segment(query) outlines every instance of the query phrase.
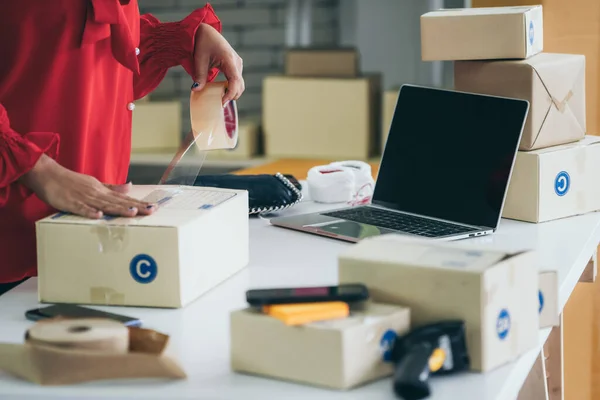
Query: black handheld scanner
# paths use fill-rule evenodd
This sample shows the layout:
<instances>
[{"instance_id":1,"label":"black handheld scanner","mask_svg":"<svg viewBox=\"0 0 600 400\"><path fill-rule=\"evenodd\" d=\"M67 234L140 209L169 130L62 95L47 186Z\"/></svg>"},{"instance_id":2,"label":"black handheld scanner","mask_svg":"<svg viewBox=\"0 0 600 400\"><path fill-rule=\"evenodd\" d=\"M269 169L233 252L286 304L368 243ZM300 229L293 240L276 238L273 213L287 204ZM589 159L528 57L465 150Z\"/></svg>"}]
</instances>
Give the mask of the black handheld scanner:
<instances>
[{"instance_id":1,"label":"black handheld scanner","mask_svg":"<svg viewBox=\"0 0 600 400\"><path fill-rule=\"evenodd\" d=\"M414 400L425 399L431 395L428 379L430 375L444 375L466 370L470 368L470 359L467 351L464 322L451 320L428 325L414 329L402 337L397 338L392 348L391 357L396 366L393 379L394 391L401 398L405 400Z\"/></svg>"}]
</instances>

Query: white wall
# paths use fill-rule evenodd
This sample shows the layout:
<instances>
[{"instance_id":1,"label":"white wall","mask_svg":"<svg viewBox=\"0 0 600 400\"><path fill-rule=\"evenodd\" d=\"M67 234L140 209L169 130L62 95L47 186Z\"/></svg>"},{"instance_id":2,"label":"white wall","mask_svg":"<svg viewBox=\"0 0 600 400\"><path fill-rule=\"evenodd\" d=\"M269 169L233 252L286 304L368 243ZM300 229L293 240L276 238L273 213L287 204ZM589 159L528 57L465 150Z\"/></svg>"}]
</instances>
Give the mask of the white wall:
<instances>
[{"instance_id":1,"label":"white wall","mask_svg":"<svg viewBox=\"0 0 600 400\"><path fill-rule=\"evenodd\" d=\"M384 90L406 83L449 87L452 83L452 63L434 63L421 61L420 42L420 15L435 8L464 6L466 0L340 0L340 44L347 46L355 46L359 49L361 57L361 67L363 72L383 72L383 80Z\"/></svg>"}]
</instances>

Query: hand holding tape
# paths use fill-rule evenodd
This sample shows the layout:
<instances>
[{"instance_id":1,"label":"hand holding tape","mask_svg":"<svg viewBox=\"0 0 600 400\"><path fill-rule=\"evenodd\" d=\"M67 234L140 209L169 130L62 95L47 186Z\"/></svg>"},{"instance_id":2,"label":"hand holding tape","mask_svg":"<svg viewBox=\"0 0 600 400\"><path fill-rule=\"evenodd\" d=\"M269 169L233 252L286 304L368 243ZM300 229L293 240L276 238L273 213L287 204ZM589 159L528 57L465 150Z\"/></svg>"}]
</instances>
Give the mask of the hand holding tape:
<instances>
[{"instance_id":1,"label":"hand holding tape","mask_svg":"<svg viewBox=\"0 0 600 400\"><path fill-rule=\"evenodd\" d=\"M237 106L235 101L230 101L223 107L222 99L227 89L227 82L213 82L206 85L202 91L190 91L190 111L191 129L160 180L159 184L175 183L184 185L193 186L195 179L199 174L206 157L206 152L213 150L232 149L236 147L238 139L238 121Z\"/></svg>"}]
</instances>

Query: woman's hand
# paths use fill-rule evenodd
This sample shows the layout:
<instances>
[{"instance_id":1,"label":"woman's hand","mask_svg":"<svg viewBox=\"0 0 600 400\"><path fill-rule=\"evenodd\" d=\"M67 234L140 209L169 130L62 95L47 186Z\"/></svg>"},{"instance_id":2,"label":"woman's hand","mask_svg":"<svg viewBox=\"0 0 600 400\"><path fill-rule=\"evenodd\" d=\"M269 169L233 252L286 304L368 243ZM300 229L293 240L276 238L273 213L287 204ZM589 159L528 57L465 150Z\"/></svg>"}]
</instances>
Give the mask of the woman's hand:
<instances>
[{"instance_id":1,"label":"woman's hand","mask_svg":"<svg viewBox=\"0 0 600 400\"><path fill-rule=\"evenodd\" d=\"M243 61L222 35L215 29L207 24L200 24L197 30L195 40L195 73L193 90L201 90L206 83L209 70L216 67L224 74L228 82L227 91L223 98L223 105L232 100L236 100L241 96L245 89L245 84L242 76L243 66Z\"/></svg>"},{"instance_id":2,"label":"woman's hand","mask_svg":"<svg viewBox=\"0 0 600 400\"><path fill-rule=\"evenodd\" d=\"M96 179L90 176L74 172L63 167L44 154L33 168L21 178L21 182L30 189L42 200L59 211L68 212L89 218L96 219L100 218L104 215L131 217L138 215L146 215L153 212L156 206L148 203L133 199L124 194L129 190L129 185L112 186L103 184Z\"/></svg>"}]
</instances>

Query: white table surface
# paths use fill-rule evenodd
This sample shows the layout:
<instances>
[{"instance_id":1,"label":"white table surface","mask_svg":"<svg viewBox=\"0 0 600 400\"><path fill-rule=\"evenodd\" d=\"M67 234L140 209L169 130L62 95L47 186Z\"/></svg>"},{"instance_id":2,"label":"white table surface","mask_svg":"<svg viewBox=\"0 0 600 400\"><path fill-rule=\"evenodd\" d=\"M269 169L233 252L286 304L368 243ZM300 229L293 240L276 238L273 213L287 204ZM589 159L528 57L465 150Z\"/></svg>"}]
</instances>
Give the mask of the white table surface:
<instances>
[{"instance_id":1,"label":"white table surface","mask_svg":"<svg viewBox=\"0 0 600 400\"><path fill-rule=\"evenodd\" d=\"M146 326L172 335L168 352L177 358L188 374L188 379L181 381L128 381L98 382L65 387L40 387L17 379L0 372L0 399L70 399L130 398L149 399L232 399L373 400L394 399L390 379L385 379L345 393L234 373L229 368L229 311L245 307L245 291L250 288L284 286L324 285L337 283L337 254L352 244L270 226L267 220L255 219L250 223L251 253L249 267L184 309L176 310L125 308L103 308L111 311L141 318ZM558 271L561 309L567 301L587 263L600 241L600 213L596 213L537 225L504 220L495 235L458 242L466 246L476 243L504 249L534 248L539 250L540 268ZM508 400L515 399L540 349L534 349L514 362L486 374L466 373L449 377L432 378L432 400ZM25 331L32 324L24 319L25 311L37 306L36 279L31 279L0 298L0 342L21 342ZM300 213L325 208L306 201L287 213ZM550 329L540 330L540 346L548 336Z\"/></svg>"}]
</instances>

